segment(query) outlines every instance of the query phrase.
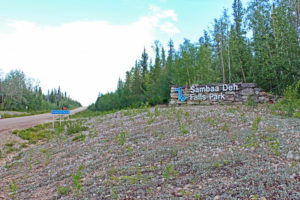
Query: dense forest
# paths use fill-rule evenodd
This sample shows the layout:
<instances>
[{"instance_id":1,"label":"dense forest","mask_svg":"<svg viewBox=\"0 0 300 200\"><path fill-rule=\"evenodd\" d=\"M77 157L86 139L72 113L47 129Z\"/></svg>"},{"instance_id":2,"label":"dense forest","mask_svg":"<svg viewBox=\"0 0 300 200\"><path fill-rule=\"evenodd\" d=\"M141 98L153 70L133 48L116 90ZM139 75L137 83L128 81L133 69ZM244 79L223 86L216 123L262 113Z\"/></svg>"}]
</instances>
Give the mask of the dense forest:
<instances>
[{"instance_id":1,"label":"dense forest","mask_svg":"<svg viewBox=\"0 0 300 200\"><path fill-rule=\"evenodd\" d=\"M34 80L26 78L25 74L21 71L17 70L13 70L4 76L0 76L0 110L30 111L48 111L48 110L61 108L64 106L67 108L73 108L81 106L81 104L67 96L67 93L61 91L60 87L57 89L53 89L46 94L47 95L43 94L41 87Z\"/></svg>"},{"instance_id":2,"label":"dense forest","mask_svg":"<svg viewBox=\"0 0 300 200\"><path fill-rule=\"evenodd\" d=\"M169 102L170 87L173 85L183 85L217 83L246 82L252 82L257 83L260 88L277 95L281 95L286 87L290 85L295 85L300 76L300 6L298 0L253 0L249 3L247 9L243 7L241 0L234 0L232 5L233 11L231 18L226 9L223 12L220 17L215 19L210 30L205 30L198 42L194 43L187 39L180 45L178 50L174 49L174 44L171 39L168 43L167 51L159 41L155 41L153 47L155 57L153 62L150 58L145 48L142 53L141 58L135 62L135 66L131 70L126 72L126 76L125 80L119 80L117 90L114 92L102 95L100 94L95 104L91 105L89 109L98 110L109 110L140 106L148 103L152 105Z\"/></svg>"}]
</instances>

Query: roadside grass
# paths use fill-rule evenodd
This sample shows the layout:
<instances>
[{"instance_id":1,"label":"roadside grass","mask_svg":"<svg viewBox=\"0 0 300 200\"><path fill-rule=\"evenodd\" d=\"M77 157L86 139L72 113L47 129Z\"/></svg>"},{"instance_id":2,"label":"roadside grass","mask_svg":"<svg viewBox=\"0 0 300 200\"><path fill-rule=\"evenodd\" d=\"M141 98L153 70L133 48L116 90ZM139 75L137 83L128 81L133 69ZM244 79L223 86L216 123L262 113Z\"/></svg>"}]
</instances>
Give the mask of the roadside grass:
<instances>
[{"instance_id":1,"label":"roadside grass","mask_svg":"<svg viewBox=\"0 0 300 200\"><path fill-rule=\"evenodd\" d=\"M2 119L12 118L19 117L28 116L33 115L29 113L17 114L7 114L3 113L5 114L0 114Z\"/></svg>"},{"instance_id":2,"label":"roadside grass","mask_svg":"<svg viewBox=\"0 0 300 200\"><path fill-rule=\"evenodd\" d=\"M51 110L44 110L42 111L17 111L19 113L14 114L10 114L10 112L14 113L15 111L0 111L0 114L2 119L11 118L19 117L28 116L42 114L51 112Z\"/></svg>"},{"instance_id":3,"label":"roadside grass","mask_svg":"<svg viewBox=\"0 0 300 200\"><path fill-rule=\"evenodd\" d=\"M49 122L51 123L40 124L30 128L21 130L13 130L12 133L20 137L24 140L26 140L31 144L35 144L40 141L45 140L49 141L50 140L56 136L60 136L62 133L66 132L67 135L73 135L73 134L88 130L88 126L85 125L86 121L85 119L78 119L74 120L65 120L60 122L55 120L54 125L54 130L53 127L53 123Z\"/></svg>"},{"instance_id":4,"label":"roadside grass","mask_svg":"<svg viewBox=\"0 0 300 200\"><path fill-rule=\"evenodd\" d=\"M86 123L86 119L71 119L73 120L64 121L60 122L56 120L54 123L54 130L53 127L53 123L38 124L36 126L21 130L16 129L12 131L12 134L17 135L27 142L22 143L15 141L10 141L0 147L0 159L6 158L8 154L21 152L15 156L13 160L19 160L20 158L22 149L26 148L33 144L44 143L48 143L55 138L57 142L65 140L68 137L72 137L72 141L85 141L86 135L81 132L90 130ZM49 161L50 156L50 152L44 152L46 157L45 160L45 166L47 166ZM96 133L93 133L88 135L92 136Z\"/></svg>"}]
</instances>

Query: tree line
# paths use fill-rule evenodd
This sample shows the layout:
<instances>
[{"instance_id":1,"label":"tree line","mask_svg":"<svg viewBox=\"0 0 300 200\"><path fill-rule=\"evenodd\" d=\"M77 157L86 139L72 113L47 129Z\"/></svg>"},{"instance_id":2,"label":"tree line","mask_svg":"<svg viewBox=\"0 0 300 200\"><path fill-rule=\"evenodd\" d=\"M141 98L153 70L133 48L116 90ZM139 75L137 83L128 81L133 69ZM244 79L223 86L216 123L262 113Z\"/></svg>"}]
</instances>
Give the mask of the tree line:
<instances>
[{"instance_id":1,"label":"tree line","mask_svg":"<svg viewBox=\"0 0 300 200\"><path fill-rule=\"evenodd\" d=\"M72 99L68 96L66 92L62 92L60 88L56 89L48 90L47 94L43 94L42 90L38 83L31 79L27 79L23 71L17 70L13 70L4 76L0 76L0 110L30 111L45 111L53 109L61 109L63 106L67 108L71 108L80 107L81 105L80 103Z\"/></svg>"},{"instance_id":2,"label":"tree line","mask_svg":"<svg viewBox=\"0 0 300 200\"><path fill-rule=\"evenodd\" d=\"M148 103L152 105L169 102L170 96L170 87L174 85L185 85L215 83L252 82L257 83L259 87L267 91L278 95L282 94L287 86L296 84L300 76L300 6L298 0L253 0L248 4L247 9L243 7L241 0L234 0L232 5L233 11L231 19L226 8L219 18L214 19L213 24L210 30L205 30L202 37L195 44L186 38L177 51L174 48L173 40L169 40L167 50L161 45L159 41L155 41L153 47L155 55L154 60L150 59L145 48L142 53L141 58L137 60L131 70L126 72L126 76L125 80L119 80L117 90L114 92L99 95L98 100L89 108L95 110L105 110L120 109L128 107L136 107Z\"/></svg>"}]
</instances>

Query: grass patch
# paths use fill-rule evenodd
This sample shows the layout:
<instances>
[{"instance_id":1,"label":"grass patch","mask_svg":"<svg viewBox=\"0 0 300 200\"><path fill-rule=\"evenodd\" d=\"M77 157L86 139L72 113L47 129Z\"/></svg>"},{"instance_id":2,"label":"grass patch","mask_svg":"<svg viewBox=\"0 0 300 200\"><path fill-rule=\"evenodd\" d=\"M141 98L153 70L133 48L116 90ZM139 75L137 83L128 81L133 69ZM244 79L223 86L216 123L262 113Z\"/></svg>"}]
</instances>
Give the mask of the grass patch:
<instances>
[{"instance_id":1,"label":"grass patch","mask_svg":"<svg viewBox=\"0 0 300 200\"><path fill-rule=\"evenodd\" d=\"M125 144L126 140L126 139L128 136L128 134L124 131L123 130L120 134L116 134L115 138L115 142L116 144L120 144L122 146Z\"/></svg>"},{"instance_id":2,"label":"grass patch","mask_svg":"<svg viewBox=\"0 0 300 200\"><path fill-rule=\"evenodd\" d=\"M84 142L86 138L86 135L85 135L81 133L77 135L71 140L74 141L80 141Z\"/></svg>"},{"instance_id":3,"label":"grass patch","mask_svg":"<svg viewBox=\"0 0 300 200\"><path fill-rule=\"evenodd\" d=\"M176 178L178 174L179 173L175 170L174 169L174 165L170 164L168 164L165 169L163 173L163 177L167 180L166 181L170 180L171 177Z\"/></svg>"},{"instance_id":4,"label":"grass patch","mask_svg":"<svg viewBox=\"0 0 300 200\"><path fill-rule=\"evenodd\" d=\"M58 195L62 196L63 195L67 195L71 190L71 188L67 186L58 186L57 191Z\"/></svg>"},{"instance_id":5,"label":"grass patch","mask_svg":"<svg viewBox=\"0 0 300 200\"><path fill-rule=\"evenodd\" d=\"M81 196L81 194L83 191L81 180L82 178L82 171L84 167L84 164L81 164L78 169L76 173L72 175L73 185L74 190L75 188L75 192L76 196Z\"/></svg>"},{"instance_id":6,"label":"grass patch","mask_svg":"<svg viewBox=\"0 0 300 200\"><path fill-rule=\"evenodd\" d=\"M18 188L18 187L14 181L9 185L9 195L11 199L15 199L16 197L15 196L17 192Z\"/></svg>"},{"instance_id":7,"label":"grass patch","mask_svg":"<svg viewBox=\"0 0 300 200\"><path fill-rule=\"evenodd\" d=\"M78 119L79 120L72 121L68 121L66 122L67 132L68 135L72 135L76 133L80 133L79 132L88 130L88 127L86 126L85 125L86 120Z\"/></svg>"},{"instance_id":8,"label":"grass patch","mask_svg":"<svg viewBox=\"0 0 300 200\"><path fill-rule=\"evenodd\" d=\"M34 144L41 140L45 138L49 138L51 134L51 131L48 129L51 127L51 123L46 123L48 124L37 125L33 127L27 129L21 130L13 130L12 133L19 136L20 137L25 140L27 140L30 142L28 143Z\"/></svg>"}]
</instances>

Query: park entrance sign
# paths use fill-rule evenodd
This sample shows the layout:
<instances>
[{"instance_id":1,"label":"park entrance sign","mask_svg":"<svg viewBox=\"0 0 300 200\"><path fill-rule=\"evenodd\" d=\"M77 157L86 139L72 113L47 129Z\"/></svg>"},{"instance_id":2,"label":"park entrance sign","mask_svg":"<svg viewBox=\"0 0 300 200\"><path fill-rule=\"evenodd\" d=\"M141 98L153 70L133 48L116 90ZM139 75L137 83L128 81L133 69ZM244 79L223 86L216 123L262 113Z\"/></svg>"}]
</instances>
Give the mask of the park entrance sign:
<instances>
[{"instance_id":1,"label":"park entrance sign","mask_svg":"<svg viewBox=\"0 0 300 200\"><path fill-rule=\"evenodd\" d=\"M260 103L274 101L274 96L271 95L264 92L253 83L234 83L230 84L215 84L199 85L195 84L191 86L175 86L171 88L171 99L170 104L217 104L221 103L230 104L241 104L245 102L250 98L254 101Z\"/></svg>"}]
</instances>

